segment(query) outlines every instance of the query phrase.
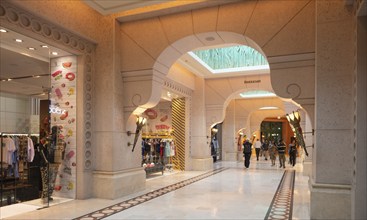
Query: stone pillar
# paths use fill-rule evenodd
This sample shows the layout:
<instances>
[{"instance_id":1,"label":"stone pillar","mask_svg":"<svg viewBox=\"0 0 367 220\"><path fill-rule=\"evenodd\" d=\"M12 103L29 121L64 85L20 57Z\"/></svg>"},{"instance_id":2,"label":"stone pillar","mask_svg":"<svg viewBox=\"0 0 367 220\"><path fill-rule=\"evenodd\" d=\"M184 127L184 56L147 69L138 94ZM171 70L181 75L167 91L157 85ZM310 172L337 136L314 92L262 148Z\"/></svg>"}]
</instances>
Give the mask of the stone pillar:
<instances>
[{"instance_id":1,"label":"stone pillar","mask_svg":"<svg viewBox=\"0 0 367 220\"><path fill-rule=\"evenodd\" d=\"M107 47L106 51L100 51L100 58L106 63L100 63L100 67L96 68L101 72L96 71L95 81L95 131L94 135L95 157L95 168L93 174L93 185L94 197L108 199L115 199L131 193L145 189L145 172L140 166L140 159L139 146L135 152L131 152L131 148L126 145L127 136L125 130L124 108L123 99L126 95L123 89L123 82L120 75L119 52L119 25L116 23L110 27L112 33L110 37L106 37L106 42L101 42L101 44L113 44ZM112 59L103 59L102 56L112 56ZM113 48L112 52L108 49Z\"/></svg>"},{"instance_id":2,"label":"stone pillar","mask_svg":"<svg viewBox=\"0 0 367 220\"><path fill-rule=\"evenodd\" d=\"M313 160L313 169L311 183L311 219L351 219L351 186L353 158L353 118L354 114L353 105L353 83L354 61L354 22L353 15L345 7L344 1L316 1L316 84L315 125L316 130L315 137L315 150Z\"/></svg>"},{"instance_id":3,"label":"stone pillar","mask_svg":"<svg viewBox=\"0 0 367 220\"><path fill-rule=\"evenodd\" d=\"M223 136L223 160L228 161L237 161L237 151L235 133L236 135L235 126L235 100L232 100L227 107L225 119L223 123L222 138Z\"/></svg>"},{"instance_id":4,"label":"stone pillar","mask_svg":"<svg viewBox=\"0 0 367 220\"><path fill-rule=\"evenodd\" d=\"M366 207L367 201L367 180L366 176L367 170L367 164L366 160L367 150L366 146L367 140L366 136L367 132L367 89L367 47L367 16L366 15L358 17L357 26L357 57L356 96L356 115L355 126L356 132L354 152L354 166L352 190L352 219L367 219L367 211ZM367 7L367 1L363 6Z\"/></svg>"},{"instance_id":5,"label":"stone pillar","mask_svg":"<svg viewBox=\"0 0 367 220\"><path fill-rule=\"evenodd\" d=\"M195 82L195 91L193 92L191 105L191 123L190 127L191 131L191 170L208 170L213 168L213 158L211 157L210 140L210 131L207 131L206 125L205 108L205 79L198 77L196 77ZM209 138L206 137L209 136Z\"/></svg>"}]
</instances>

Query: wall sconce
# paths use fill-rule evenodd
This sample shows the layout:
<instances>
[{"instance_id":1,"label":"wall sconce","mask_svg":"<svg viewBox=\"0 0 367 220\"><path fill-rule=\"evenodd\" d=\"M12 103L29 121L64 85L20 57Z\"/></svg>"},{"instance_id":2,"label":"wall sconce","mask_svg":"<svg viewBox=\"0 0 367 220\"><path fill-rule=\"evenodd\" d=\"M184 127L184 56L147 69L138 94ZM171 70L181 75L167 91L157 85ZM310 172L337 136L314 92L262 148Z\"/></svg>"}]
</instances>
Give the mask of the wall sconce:
<instances>
[{"instance_id":1,"label":"wall sconce","mask_svg":"<svg viewBox=\"0 0 367 220\"><path fill-rule=\"evenodd\" d=\"M130 136L132 135L130 134L135 134L133 146L132 151L133 152L135 148L140 132L142 129L142 128L146 123L147 119L143 117L139 116L136 121L136 127L137 125L135 133L130 132L132 131L127 131L127 135ZM128 146L131 146L132 145L129 141L128 144Z\"/></svg>"},{"instance_id":2,"label":"wall sconce","mask_svg":"<svg viewBox=\"0 0 367 220\"><path fill-rule=\"evenodd\" d=\"M303 136L302 127L301 129L300 123L301 119L299 111L298 110L295 112L293 111L292 113L288 114L286 114L286 117L291 126L292 129L296 136L296 138L298 142L304 150L307 157L308 155Z\"/></svg>"},{"instance_id":3,"label":"wall sconce","mask_svg":"<svg viewBox=\"0 0 367 220\"><path fill-rule=\"evenodd\" d=\"M217 128L212 128L211 131L211 135L212 137L217 134L218 130Z\"/></svg>"}]
</instances>

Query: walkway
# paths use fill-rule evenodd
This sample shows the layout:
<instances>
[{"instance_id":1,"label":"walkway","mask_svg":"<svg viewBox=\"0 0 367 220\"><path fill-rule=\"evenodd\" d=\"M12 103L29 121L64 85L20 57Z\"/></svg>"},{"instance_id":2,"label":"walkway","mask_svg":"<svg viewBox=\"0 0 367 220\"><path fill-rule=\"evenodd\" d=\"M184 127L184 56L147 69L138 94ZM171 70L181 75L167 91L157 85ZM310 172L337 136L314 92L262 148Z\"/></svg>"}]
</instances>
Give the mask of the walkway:
<instances>
[{"instance_id":1,"label":"walkway","mask_svg":"<svg viewBox=\"0 0 367 220\"><path fill-rule=\"evenodd\" d=\"M47 208L7 218L8 219L265 219L276 219L280 218L291 219L309 219L310 200L308 186L308 177L303 176L301 163L292 168L283 169L270 166L270 161L257 161L252 159L250 169L245 169L242 163L232 162L220 162L215 164L215 170L208 172L191 171L171 173L167 172L163 175L155 176L147 180L146 190L115 200L92 199L84 200L75 200Z\"/></svg>"}]
</instances>

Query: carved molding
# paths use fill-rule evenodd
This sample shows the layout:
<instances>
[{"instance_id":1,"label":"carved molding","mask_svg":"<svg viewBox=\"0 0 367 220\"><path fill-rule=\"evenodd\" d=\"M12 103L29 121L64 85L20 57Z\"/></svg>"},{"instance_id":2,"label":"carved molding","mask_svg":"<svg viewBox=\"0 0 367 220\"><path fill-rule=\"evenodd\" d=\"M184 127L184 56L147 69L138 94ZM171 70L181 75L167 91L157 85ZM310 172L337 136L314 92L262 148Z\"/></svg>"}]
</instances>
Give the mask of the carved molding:
<instances>
[{"instance_id":1,"label":"carved molding","mask_svg":"<svg viewBox=\"0 0 367 220\"><path fill-rule=\"evenodd\" d=\"M61 27L46 20L36 16L14 5L7 1L2 0L0 7L0 16L1 26L5 27L49 44L69 51L83 57L84 63L84 72L82 73L84 77L83 88L84 88L83 95L83 104L84 114L83 119L77 119L79 123L83 123L83 135L77 135L83 138L84 160L84 170L91 170L93 166L92 133L93 128L92 123L93 113L92 109L93 85L93 74L94 70L93 65L94 61L93 59L96 45L94 43L82 38L71 32Z\"/></svg>"}]
</instances>

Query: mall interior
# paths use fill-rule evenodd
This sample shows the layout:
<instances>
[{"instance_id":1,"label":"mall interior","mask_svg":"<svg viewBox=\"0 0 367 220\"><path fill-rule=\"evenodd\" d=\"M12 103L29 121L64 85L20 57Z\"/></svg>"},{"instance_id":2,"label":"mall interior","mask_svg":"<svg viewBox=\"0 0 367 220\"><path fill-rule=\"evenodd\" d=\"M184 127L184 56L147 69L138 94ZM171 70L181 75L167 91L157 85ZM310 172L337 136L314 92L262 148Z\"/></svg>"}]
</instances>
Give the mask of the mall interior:
<instances>
[{"instance_id":1,"label":"mall interior","mask_svg":"<svg viewBox=\"0 0 367 220\"><path fill-rule=\"evenodd\" d=\"M45 0L1 0L0 5L0 100L1 172L0 219L278 219L367 219L366 137L367 133L367 0L217 0L163 1ZM244 144L247 140L253 145L248 169L244 165ZM279 167L280 151L275 150L282 142L285 146L285 167ZM294 155L291 150L293 137L296 141ZM255 147L262 145L259 157ZM296 164L289 163L293 157Z\"/></svg>"}]
</instances>

